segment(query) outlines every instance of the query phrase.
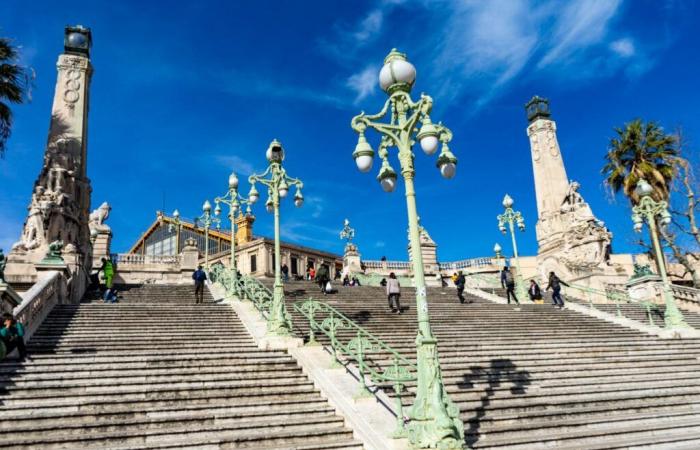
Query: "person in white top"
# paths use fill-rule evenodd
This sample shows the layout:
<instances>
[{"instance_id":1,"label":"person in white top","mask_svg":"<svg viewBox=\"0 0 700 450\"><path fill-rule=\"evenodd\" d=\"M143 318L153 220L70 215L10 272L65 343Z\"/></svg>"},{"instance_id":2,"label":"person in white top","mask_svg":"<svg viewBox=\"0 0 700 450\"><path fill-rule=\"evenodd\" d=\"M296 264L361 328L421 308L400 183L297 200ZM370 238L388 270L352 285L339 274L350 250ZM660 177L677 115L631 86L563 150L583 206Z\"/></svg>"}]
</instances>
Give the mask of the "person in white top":
<instances>
[{"instance_id":1,"label":"person in white top","mask_svg":"<svg viewBox=\"0 0 700 450\"><path fill-rule=\"evenodd\" d=\"M389 276L386 286L386 294L387 292L389 306L392 311L396 313L401 314L401 309L399 300L400 296L400 285L396 275L392 272Z\"/></svg>"}]
</instances>

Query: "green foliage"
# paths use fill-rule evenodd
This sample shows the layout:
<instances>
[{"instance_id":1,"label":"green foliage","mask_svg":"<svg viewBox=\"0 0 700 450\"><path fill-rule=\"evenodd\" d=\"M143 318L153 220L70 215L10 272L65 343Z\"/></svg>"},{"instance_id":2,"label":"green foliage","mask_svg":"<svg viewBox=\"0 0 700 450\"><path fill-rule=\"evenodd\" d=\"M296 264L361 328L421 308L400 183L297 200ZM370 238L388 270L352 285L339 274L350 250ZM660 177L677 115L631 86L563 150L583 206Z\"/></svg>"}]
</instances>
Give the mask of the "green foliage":
<instances>
[{"instance_id":1,"label":"green foliage","mask_svg":"<svg viewBox=\"0 0 700 450\"><path fill-rule=\"evenodd\" d=\"M606 178L606 182L615 194L622 192L634 206L640 200L634 190L639 179L644 178L651 184L654 189L652 196L655 200L668 200L672 184L677 172L678 140L676 136L667 134L657 123L650 121L645 123L640 119L636 119L621 128L615 128L616 136L610 140L608 151L605 157L606 163L601 172Z\"/></svg>"},{"instance_id":2,"label":"green foliage","mask_svg":"<svg viewBox=\"0 0 700 450\"><path fill-rule=\"evenodd\" d=\"M17 47L13 46L11 40L7 38L0 38L0 157L5 155L7 141L11 133L11 129L13 121L13 115L9 104L19 104L29 100L31 92L32 83L34 75L32 70L22 65L18 64L19 56L19 52Z\"/></svg>"}]
</instances>

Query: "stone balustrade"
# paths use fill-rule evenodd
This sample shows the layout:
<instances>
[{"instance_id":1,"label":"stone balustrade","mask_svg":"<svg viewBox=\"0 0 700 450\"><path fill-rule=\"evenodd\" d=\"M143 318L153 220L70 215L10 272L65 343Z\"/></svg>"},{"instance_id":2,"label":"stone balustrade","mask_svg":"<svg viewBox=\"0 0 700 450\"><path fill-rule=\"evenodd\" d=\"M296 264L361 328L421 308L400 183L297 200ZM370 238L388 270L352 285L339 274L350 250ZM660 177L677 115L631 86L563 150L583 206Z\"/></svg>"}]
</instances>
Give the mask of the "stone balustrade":
<instances>
[{"instance_id":1,"label":"stone balustrade","mask_svg":"<svg viewBox=\"0 0 700 450\"><path fill-rule=\"evenodd\" d=\"M193 264L185 264L185 254L175 255L152 255L130 254L111 254L111 260L115 267L114 282L118 284L183 284L192 283L191 274L195 268L197 259L196 255L197 249L193 248L195 255Z\"/></svg>"},{"instance_id":2,"label":"stone balustrade","mask_svg":"<svg viewBox=\"0 0 700 450\"><path fill-rule=\"evenodd\" d=\"M670 286L672 294L676 300L678 306L681 308L689 311L700 312L700 289L672 284ZM658 282L654 284L654 289L657 295L658 302L661 303L663 298L662 295L664 287L662 282Z\"/></svg>"},{"instance_id":3,"label":"stone balustrade","mask_svg":"<svg viewBox=\"0 0 700 450\"><path fill-rule=\"evenodd\" d=\"M65 277L64 273L60 271L50 271L45 274L45 276L40 279L27 291L21 295L22 299L22 303L15 308L13 313L17 321L21 322L25 327L26 331L25 340L29 340L56 304L67 302L70 289L69 282Z\"/></svg>"},{"instance_id":4,"label":"stone balustrade","mask_svg":"<svg viewBox=\"0 0 700 450\"><path fill-rule=\"evenodd\" d=\"M111 259L114 264L121 265L146 265L150 264L167 265L179 265L181 260L181 255L152 255L130 254L112 254Z\"/></svg>"},{"instance_id":5,"label":"stone balustrade","mask_svg":"<svg viewBox=\"0 0 700 450\"><path fill-rule=\"evenodd\" d=\"M453 271L457 270L475 268L479 268L489 266L495 266L493 258L489 257L480 257L478 258L466 259L453 262L439 263L439 267L441 271Z\"/></svg>"}]
</instances>

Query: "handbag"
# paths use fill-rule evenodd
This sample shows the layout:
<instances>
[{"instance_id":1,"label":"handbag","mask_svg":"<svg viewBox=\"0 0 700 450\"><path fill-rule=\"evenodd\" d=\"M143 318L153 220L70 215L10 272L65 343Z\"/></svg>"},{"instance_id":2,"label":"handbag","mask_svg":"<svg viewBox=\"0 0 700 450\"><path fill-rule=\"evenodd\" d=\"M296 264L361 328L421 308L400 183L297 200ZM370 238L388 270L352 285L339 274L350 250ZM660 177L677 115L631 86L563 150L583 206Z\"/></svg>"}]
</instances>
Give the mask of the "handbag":
<instances>
[{"instance_id":1,"label":"handbag","mask_svg":"<svg viewBox=\"0 0 700 450\"><path fill-rule=\"evenodd\" d=\"M332 292L332 286L330 281L328 281L325 286L325 291L328 293Z\"/></svg>"}]
</instances>

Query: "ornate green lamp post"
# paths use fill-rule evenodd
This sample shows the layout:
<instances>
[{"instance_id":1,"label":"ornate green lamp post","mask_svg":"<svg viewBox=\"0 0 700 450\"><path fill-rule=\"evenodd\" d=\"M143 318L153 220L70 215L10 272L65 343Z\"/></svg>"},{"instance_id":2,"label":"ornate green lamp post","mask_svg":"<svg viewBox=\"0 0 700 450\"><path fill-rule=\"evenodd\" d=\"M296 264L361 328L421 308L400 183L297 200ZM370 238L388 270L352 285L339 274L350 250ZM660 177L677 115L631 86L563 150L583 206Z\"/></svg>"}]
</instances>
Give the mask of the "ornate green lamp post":
<instances>
[{"instance_id":1,"label":"ornate green lamp post","mask_svg":"<svg viewBox=\"0 0 700 450\"><path fill-rule=\"evenodd\" d=\"M212 224L215 224L218 230L220 227L220 219L217 217L212 217L211 210L211 203L206 199L202 207L203 211L203 215L194 219L194 226L198 228L200 223L202 224L205 231L205 269L209 270L209 230ZM217 211L215 211L215 216L221 212L217 205Z\"/></svg>"},{"instance_id":2,"label":"ornate green lamp post","mask_svg":"<svg viewBox=\"0 0 700 450\"><path fill-rule=\"evenodd\" d=\"M170 232L175 231L176 235L176 240L175 253L177 256L180 252L180 243L181 223L179 210L175 209L172 214L173 221L168 228Z\"/></svg>"},{"instance_id":3,"label":"ornate green lamp post","mask_svg":"<svg viewBox=\"0 0 700 450\"><path fill-rule=\"evenodd\" d=\"M215 211L220 211L219 203L223 203L229 206L229 217L231 224L231 247L230 265L232 285L230 288L238 297L239 293L238 274L236 263L235 250L235 216L242 205L247 205L247 214L250 214L250 201L240 195L238 191L239 180L233 171L229 177L228 181L229 189L224 196L214 198L216 206Z\"/></svg>"},{"instance_id":4,"label":"ornate green lamp post","mask_svg":"<svg viewBox=\"0 0 700 450\"><path fill-rule=\"evenodd\" d=\"M268 334L275 336L288 336L291 331L291 319L286 310L284 302L284 295L280 264L281 259L280 244L280 215L279 211L280 199L287 197L291 185L296 187L294 202L297 207L301 207L303 203L303 197L301 191L303 184L299 179L288 177L282 163L285 155L281 143L275 139L270 144L266 152L266 156L269 165L265 172L259 175L254 174L249 177L251 187L248 197L249 203L254 203L260 198L254 183L260 183L268 188L268 198L266 202L266 210L274 215L275 249L275 259L274 263L275 277L273 296L268 323Z\"/></svg>"},{"instance_id":5,"label":"ornate green lamp post","mask_svg":"<svg viewBox=\"0 0 700 450\"><path fill-rule=\"evenodd\" d=\"M659 241L656 221L658 217L662 226L668 225L671 221L671 215L668 209L666 201L655 202L651 196L653 189L651 185L644 179L640 179L637 184L636 191L640 198L639 203L632 208L633 213L632 218L635 232L641 232L643 226L643 222L646 221L650 229L653 246L663 286L663 294L665 306L665 326L667 329L682 328L689 328L681 312L677 307L671 290L666 270L664 258Z\"/></svg>"},{"instance_id":6,"label":"ornate green lamp post","mask_svg":"<svg viewBox=\"0 0 700 450\"><path fill-rule=\"evenodd\" d=\"M509 230L512 240L513 254L517 270L516 283L517 296L519 301L523 301L527 297L527 293L523 283L522 273L520 265L514 226L515 224L521 232L525 232L525 224L521 212L513 210L514 200L506 193L502 203L505 209L504 213L497 216L499 229L505 236ZM505 227L508 223L508 229Z\"/></svg>"},{"instance_id":7,"label":"ornate green lamp post","mask_svg":"<svg viewBox=\"0 0 700 450\"><path fill-rule=\"evenodd\" d=\"M432 97L422 94L417 103L412 100L410 94L416 75L415 67L406 59L406 55L393 49L385 59L379 75L380 86L389 96L382 110L375 115L367 115L363 112L352 119L351 126L360 135L353 156L360 172L368 172L372 166L374 153L365 136L365 131L371 127L381 135L378 154L383 162L377 177L384 191L389 192L395 190L397 175L388 160L389 148L397 147L401 171L405 184L410 240L416 297L419 331L416 339L417 349L417 386L415 403L409 411L408 439L415 448L463 449L464 431L458 408L450 399L445 389L438 359L437 341L430 327L422 256L420 250L419 226L414 185L414 155L412 148L416 138L425 153L432 156L437 150L440 141L443 145L436 164L444 178L452 178L455 174L457 160L447 145L453 136L448 128L431 122ZM390 119L388 123L377 121L388 115Z\"/></svg>"}]
</instances>

